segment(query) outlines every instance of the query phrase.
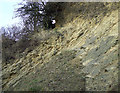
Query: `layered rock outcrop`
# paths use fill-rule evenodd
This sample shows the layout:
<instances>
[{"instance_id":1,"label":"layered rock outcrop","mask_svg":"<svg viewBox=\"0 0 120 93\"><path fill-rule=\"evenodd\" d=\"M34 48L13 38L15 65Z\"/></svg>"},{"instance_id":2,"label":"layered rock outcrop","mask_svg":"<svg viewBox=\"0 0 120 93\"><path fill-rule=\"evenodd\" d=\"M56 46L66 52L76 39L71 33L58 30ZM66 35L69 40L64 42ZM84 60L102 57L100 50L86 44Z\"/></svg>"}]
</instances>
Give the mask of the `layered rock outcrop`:
<instances>
[{"instance_id":1,"label":"layered rock outcrop","mask_svg":"<svg viewBox=\"0 0 120 93\"><path fill-rule=\"evenodd\" d=\"M110 91L114 86L118 85L118 22L120 21L118 18L118 7L116 3L100 3L102 4L96 3L92 3L93 7L91 4L75 3L77 4L71 4L71 7L75 7L80 6L80 4L84 6L79 14L75 15L76 14L70 14L75 16L71 21L70 15L66 15L68 21L61 27L56 28L52 30L48 34L44 31L43 31L32 36L40 40L40 44L37 48L30 52L25 56L20 59L15 61L13 65L9 65L3 66L3 90L16 90L14 91L23 90L50 90L55 91L53 90L66 91L79 91L83 90L90 91ZM90 6L91 12L96 10L94 9L98 9L96 16L91 16L95 13L91 13L81 14L87 11L88 6ZM44 39L40 39L40 35L42 35ZM63 10L67 12L67 9ZM112 8L114 10L108 10ZM98 8L97 8L97 4L98 4Z\"/></svg>"}]
</instances>

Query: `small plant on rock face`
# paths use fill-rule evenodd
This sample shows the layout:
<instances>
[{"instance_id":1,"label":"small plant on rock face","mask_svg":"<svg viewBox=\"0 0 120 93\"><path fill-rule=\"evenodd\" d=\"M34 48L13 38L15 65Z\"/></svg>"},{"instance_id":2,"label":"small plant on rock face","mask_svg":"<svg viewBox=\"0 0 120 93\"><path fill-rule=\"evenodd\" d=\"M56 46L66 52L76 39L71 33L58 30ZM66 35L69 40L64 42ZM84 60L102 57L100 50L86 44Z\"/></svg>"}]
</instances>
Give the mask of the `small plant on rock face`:
<instances>
[{"instance_id":1,"label":"small plant on rock face","mask_svg":"<svg viewBox=\"0 0 120 93\"><path fill-rule=\"evenodd\" d=\"M54 31L57 32L58 28L55 28Z\"/></svg>"},{"instance_id":2,"label":"small plant on rock face","mask_svg":"<svg viewBox=\"0 0 120 93\"><path fill-rule=\"evenodd\" d=\"M44 89L39 86L34 86L30 88L30 91L44 91Z\"/></svg>"}]
</instances>

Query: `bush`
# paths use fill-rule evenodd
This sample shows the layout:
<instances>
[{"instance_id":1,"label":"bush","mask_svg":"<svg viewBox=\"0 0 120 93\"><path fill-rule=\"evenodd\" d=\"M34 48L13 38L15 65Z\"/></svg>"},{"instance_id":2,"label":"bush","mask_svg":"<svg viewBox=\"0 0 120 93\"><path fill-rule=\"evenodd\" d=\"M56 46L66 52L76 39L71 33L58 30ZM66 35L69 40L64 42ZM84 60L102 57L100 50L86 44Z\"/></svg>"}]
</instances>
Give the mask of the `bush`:
<instances>
[{"instance_id":1,"label":"bush","mask_svg":"<svg viewBox=\"0 0 120 93\"><path fill-rule=\"evenodd\" d=\"M9 63L11 61L9 60L14 60L15 59L14 55L16 51L14 51L16 50L11 47L17 42L14 40L10 39L6 36L2 35L2 61L6 63Z\"/></svg>"}]
</instances>

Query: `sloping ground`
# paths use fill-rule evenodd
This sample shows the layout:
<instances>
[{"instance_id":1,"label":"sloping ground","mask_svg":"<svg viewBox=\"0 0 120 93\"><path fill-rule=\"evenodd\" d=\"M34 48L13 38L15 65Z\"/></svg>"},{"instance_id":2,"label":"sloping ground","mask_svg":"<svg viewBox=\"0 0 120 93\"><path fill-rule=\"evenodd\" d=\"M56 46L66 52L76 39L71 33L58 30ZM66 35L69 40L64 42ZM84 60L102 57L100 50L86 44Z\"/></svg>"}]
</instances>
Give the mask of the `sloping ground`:
<instances>
[{"instance_id":1,"label":"sloping ground","mask_svg":"<svg viewBox=\"0 0 120 93\"><path fill-rule=\"evenodd\" d=\"M34 38L40 39L41 43L36 49L30 52L24 57L19 60L16 60L14 64L12 65L7 64L9 65L3 67L3 90L12 90L16 91L20 90L24 91L33 90L39 91L37 90L46 90L51 91L55 90L62 91L79 91L83 90L90 91L96 90L97 91L107 91L111 90L114 86L118 85L118 11L117 9L110 12L110 11L103 16L98 16L91 19L83 19L79 17L77 17L72 21L71 22L64 25L64 27L55 28L54 30L49 31L50 34L45 35L43 41L42 39L41 41L40 36L42 32L45 34L45 32L43 31L40 33L35 34L33 37ZM105 10L101 12L104 14ZM97 24L96 22L97 19Z\"/></svg>"}]
</instances>

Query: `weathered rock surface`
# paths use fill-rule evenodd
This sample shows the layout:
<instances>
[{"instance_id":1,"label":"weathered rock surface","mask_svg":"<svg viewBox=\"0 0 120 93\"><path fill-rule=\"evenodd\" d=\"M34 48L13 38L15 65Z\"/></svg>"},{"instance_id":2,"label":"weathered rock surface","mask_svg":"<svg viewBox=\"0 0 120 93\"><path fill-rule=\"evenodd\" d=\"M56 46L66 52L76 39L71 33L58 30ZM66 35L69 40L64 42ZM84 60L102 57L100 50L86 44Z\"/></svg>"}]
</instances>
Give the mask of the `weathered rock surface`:
<instances>
[{"instance_id":1,"label":"weathered rock surface","mask_svg":"<svg viewBox=\"0 0 120 93\"><path fill-rule=\"evenodd\" d=\"M69 23L65 24L63 28L58 28L57 31L52 30L48 36L47 32L40 45L34 50L30 52L24 57L20 59L15 61L13 65L11 65L3 66L3 76L2 74L3 80L3 90L16 90L14 91L21 90L31 90L29 89L36 90L52 90L50 91L58 90L65 91L63 90L72 91L79 91L83 90L90 91L108 91L112 89L115 85L118 85L118 20L118 12L117 8L112 11L107 11L107 13L105 9L101 9L102 11L99 10L97 13L105 13L105 15L99 14L97 14L101 16L94 17L90 19L86 19L78 17L77 17L72 21ZM40 36L42 32L36 34L35 37L41 40ZM91 15L93 14L89 15L87 16L93 16Z\"/></svg>"}]
</instances>

